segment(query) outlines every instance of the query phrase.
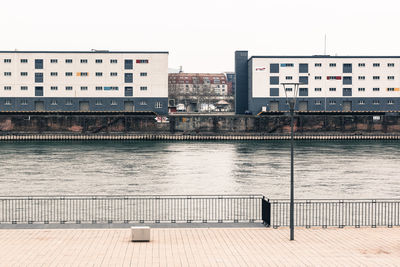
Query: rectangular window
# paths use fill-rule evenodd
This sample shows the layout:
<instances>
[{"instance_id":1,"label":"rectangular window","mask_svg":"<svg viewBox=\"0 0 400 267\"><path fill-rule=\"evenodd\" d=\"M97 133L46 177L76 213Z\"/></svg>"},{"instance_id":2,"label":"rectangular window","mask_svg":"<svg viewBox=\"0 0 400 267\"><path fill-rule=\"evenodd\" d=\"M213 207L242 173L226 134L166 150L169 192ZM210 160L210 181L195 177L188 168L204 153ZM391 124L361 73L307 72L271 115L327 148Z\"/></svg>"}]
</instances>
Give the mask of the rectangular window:
<instances>
[{"instance_id":1,"label":"rectangular window","mask_svg":"<svg viewBox=\"0 0 400 267\"><path fill-rule=\"evenodd\" d=\"M69 91L73 90L73 87L71 86L67 86L66 85L65 90Z\"/></svg>"},{"instance_id":2,"label":"rectangular window","mask_svg":"<svg viewBox=\"0 0 400 267\"><path fill-rule=\"evenodd\" d=\"M4 59L4 63L11 63L11 59Z\"/></svg>"},{"instance_id":3,"label":"rectangular window","mask_svg":"<svg viewBox=\"0 0 400 267\"><path fill-rule=\"evenodd\" d=\"M270 96L279 96L279 88L270 88Z\"/></svg>"},{"instance_id":4,"label":"rectangular window","mask_svg":"<svg viewBox=\"0 0 400 267\"><path fill-rule=\"evenodd\" d=\"M358 88L358 91L363 92L365 91L365 88Z\"/></svg>"},{"instance_id":5,"label":"rectangular window","mask_svg":"<svg viewBox=\"0 0 400 267\"><path fill-rule=\"evenodd\" d=\"M388 100L387 104L392 105L394 104L394 101L392 100Z\"/></svg>"},{"instance_id":6,"label":"rectangular window","mask_svg":"<svg viewBox=\"0 0 400 267\"><path fill-rule=\"evenodd\" d=\"M72 100L66 100L66 105L73 105L73 104Z\"/></svg>"},{"instance_id":7,"label":"rectangular window","mask_svg":"<svg viewBox=\"0 0 400 267\"><path fill-rule=\"evenodd\" d=\"M352 83L352 77L350 76L344 76L343 79L343 84L346 85L351 85Z\"/></svg>"},{"instance_id":8,"label":"rectangular window","mask_svg":"<svg viewBox=\"0 0 400 267\"><path fill-rule=\"evenodd\" d=\"M72 72L67 72L66 71L65 76L72 76L73 75Z\"/></svg>"},{"instance_id":9,"label":"rectangular window","mask_svg":"<svg viewBox=\"0 0 400 267\"><path fill-rule=\"evenodd\" d=\"M21 76L28 76L28 72L21 72L21 74L20 72Z\"/></svg>"},{"instance_id":10,"label":"rectangular window","mask_svg":"<svg viewBox=\"0 0 400 267\"><path fill-rule=\"evenodd\" d=\"M336 105L336 101L334 100L330 100L329 103L329 105Z\"/></svg>"},{"instance_id":11,"label":"rectangular window","mask_svg":"<svg viewBox=\"0 0 400 267\"><path fill-rule=\"evenodd\" d=\"M22 86L19 88L23 91L24 91L28 90L28 86Z\"/></svg>"},{"instance_id":12,"label":"rectangular window","mask_svg":"<svg viewBox=\"0 0 400 267\"><path fill-rule=\"evenodd\" d=\"M11 90L11 86L4 86L4 90L9 91Z\"/></svg>"},{"instance_id":13,"label":"rectangular window","mask_svg":"<svg viewBox=\"0 0 400 267\"><path fill-rule=\"evenodd\" d=\"M270 66L270 73L279 73L279 64L273 63L271 63Z\"/></svg>"},{"instance_id":14,"label":"rectangular window","mask_svg":"<svg viewBox=\"0 0 400 267\"><path fill-rule=\"evenodd\" d=\"M127 83L133 83L133 73L125 73L124 76L124 82Z\"/></svg>"},{"instance_id":15,"label":"rectangular window","mask_svg":"<svg viewBox=\"0 0 400 267\"><path fill-rule=\"evenodd\" d=\"M380 88L373 88L373 91L380 91Z\"/></svg>"},{"instance_id":16,"label":"rectangular window","mask_svg":"<svg viewBox=\"0 0 400 267\"><path fill-rule=\"evenodd\" d=\"M387 88L387 91L395 91L394 88Z\"/></svg>"},{"instance_id":17,"label":"rectangular window","mask_svg":"<svg viewBox=\"0 0 400 267\"><path fill-rule=\"evenodd\" d=\"M373 67L380 67L380 63L373 63Z\"/></svg>"},{"instance_id":18,"label":"rectangular window","mask_svg":"<svg viewBox=\"0 0 400 267\"><path fill-rule=\"evenodd\" d=\"M358 76L358 80L365 80L365 76Z\"/></svg>"},{"instance_id":19,"label":"rectangular window","mask_svg":"<svg viewBox=\"0 0 400 267\"><path fill-rule=\"evenodd\" d=\"M78 71L77 76L84 76L84 77L88 76L88 72L79 72Z\"/></svg>"},{"instance_id":20,"label":"rectangular window","mask_svg":"<svg viewBox=\"0 0 400 267\"><path fill-rule=\"evenodd\" d=\"M53 91L58 90L58 87L56 86L51 86L51 90Z\"/></svg>"},{"instance_id":21,"label":"rectangular window","mask_svg":"<svg viewBox=\"0 0 400 267\"><path fill-rule=\"evenodd\" d=\"M110 59L110 63L113 64L117 64L118 63L117 59Z\"/></svg>"},{"instance_id":22,"label":"rectangular window","mask_svg":"<svg viewBox=\"0 0 400 267\"><path fill-rule=\"evenodd\" d=\"M44 95L43 88L42 86L38 86L36 87L35 88L35 96L42 96Z\"/></svg>"},{"instance_id":23,"label":"rectangular window","mask_svg":"<svg viewBox=\"0 0 400 267\"><path fill-rule=\"evenodd\" d=\"M290 92L292 91L292 88L286 88L285 91Z\"/></svg>"},{"instance_id":24,"label":"rectangular window","mask_svg":"<svg viewBox=\"0 0 400 267\"><path fill-rule=\"evenodd\" d=\"M292 76L286 76L285 79L288 80L292 80Z\"/></svg>"},{"instance_id":25,"label":"rectangular window","mask_svg":"<svg viewBox=\"0 0 400 267\"><path fill-rule=\"evenodd\" d=\"M320 63L315 63L315 67L322 67L322 64Z\"/></svg>"},{"instance_id":26,"label":"rectangular window","mask_svg":"<svg viewBox=\"0 0 400 267\"><path fill-rule=\"evenodd\" d=\"M352 73L352 64L348 63L344 63L343 66L343 73Z\"/></svg>"},{"instance_id":27,"label":"rectangular window","mask_svg":"<svg viewBox=\"0 0 400 267\"><path fill-rule=\"evenodd\" d=\"M329 91L336 91L336 88L329 88Z\"/></svg>"},{"instance_id":28,"label":"rectangular window","mask_svg":"<svg viewBox=\"0 0 400 267\"><path fill-rule=\"evenodd\" d=\"M352 96L352 88L343 88L343 96Z\"/></svg>"},{"instance_id":29,"label":"rectangular window","mask_svg":"<svg viewBox=\"0 0 400 267\"><path fill-rule=\"evenodd\" d=\"M116 104L117 106L117 101L115 100L111 100L111 105L115 106Z\"/></svg>"},{"instance_id":30,"label":"rectangular window","mask_svg":"<svg viewBox=\"0 0 400 267\"><path fill-rule=\"evenodd\" d=\"M147 105L147 102L145 101L141 101L140 100L139 105Z\"/></svg>"},{"instance_id":31,"label":"rectangular window","mask_svg":"<svg viewBox=\"0 0 400 267\"><path fill-rule=\"evenodd\" d=\"M320 76L315 76L315 80L321 80L323 78Z\"/></svg>"},{"instance_id":32,"label":"rectangular window","mask_svg":"<svg viewBox=\"0 0 400 267\"><path fill-rule=\"evenodd\" d=\"M11 76L11 72L4 72L4 76Z\"/></svg>"},{"instance_id":33,"label":"rectangular window","mask_svg":"<svg viewBox=\"0 0 400 267\"><path fill-rule=\"evenodd\" d=\"M321 101L319 100L317 100L313 103L315 103L315 105L321 105Z\"/></svg>"},{"instance_id":34,"label":"rectangular window","mask_svg":"<svg viewBox=\"0 0 400 267\"><path fill-rule=\"evenodd\" d=\"M133 87L125 87L125 96L133 96Z\"/></svg>"},{"instance_id":35,"label":"rectangular window","mask_svg":"<svg viewBox=\"0 0 400 267\"><path fill-rule=\"evenodd\" d=\"M299 96L308 96L308 88L300 88L299 91Z\"/></svg>"},{"instance_id":36,"label":"rectangular window","mask_svg":"<svg viewBox=\"0 0 400 267\"><path fill-rule=\"evenodd\" d=\"M96 58L95 63L100 64L103 62L102 59L97 59Z\"/></svg>"},{"instance_id":37,"label":"rectangular window","mask_svg":"<svg viewBox=\"0 0 400 267\"><path fill-rule=\"evenodd\" d=\"M43 83L43 73L35 73L35 83Z\"/></svg>"},{"instance_id":38,"label":"rectangular window","mask_svg":"<svg viewBox=\"0 0 400 267\"><path fill-rule=\"evenodd\" d=\"M160 102L156 102L155 104L155 108L162 108L162 103Z\"/></svg>"},{"instance_id":39,"label":"rectangular window","mask_svg":"<svg viewBox=\"0 0 400 267\"><path fill-rule=\"evenodd\" d=\"M140 89L140 91L147 91L147 86L141 86Z\"/></svg>"},{"instance_id":40,"label":"rectangular window","mask_svg":"<svg viewBox=\"0 0 400 267\"><path fill-rule=\"evenodd\" d=\"M96 90L98 91L103 90L103 87L101 86L96 86Z\"/></svg>"},{"instance_id":41,"label":"rectangular window","mask_svg":"<svg viewBox=\"0 0 400 267\"><path fill-rule=\"evenodd\" d=\"M380 80L380 76L373 76L373 80Z\"/></svg>"},{"instance_id":42,"label":"rectangular window","mask_svg":"<svg viewBox=\"0 0 400 267\"><path fill-rule=\"evenodd\" d=\"M300 63L299 66L299 73L308 73L308 64L306 63Z\"/></svg>"},{"instance_id":43,"label":"rectangular window","mask_svg":"<svg viewBox=\"0 0 400 267\"><path fill-rule=\"evenodd\" d=\"M318 92L322 91L322 88L314 88L314 91Z\"/></svg>"},{"instance_id":44,"label":"rectangular window","mask_svg":"<svg viewBox=\"0 0 400 267\"><path fill-rule=\"evenodd\" d=\"M110 76L114 77L117 76L117 72L112 72L111 71Z\"/></svg>"},{"instance_id":45,"label":"rectangular window","mask_svg":"<svg viewBox=\"0 0 400 267\"><path fill-rule=\"evenodd\" d=\"M20 63L28 63L28 59L22 59L21 58Z\"/></svg>"},{"instance_id":46,"label":"rectangular window","mask_svg":"<svg viewBox=\"0 0 400 267\"><path fill-rule=\"evenodd\" d=\"M365 100L359 100L358 103L360 105L365 105Z\"/></svg>"},{"instance_id":47,"label":"rectangular window","mask_svg":"<svg viewBox=\"0 0 400 267\"><path fill-rule=\"evenodd\" d=\"M299 79L299 83L304 84L308 84L308 76L300 76Z\"/></svg>"},{"instance_id":48,"label":"rectangular window","mask_svg":"<svg viewBox=\"0 0 400 267\"><path fill-rule=\"evenodd\" d=\"M51 72L51 74L49 75L54 76L58 76L58 73L56 72Z\"/></svg>"},{"instance_id":49,"label":"rectangular window","mask_svg":"<svg viewBox=\"0 0 400 267\"><path fill-rule=\"evenodd\" d=\"M28 101L26 100L21 100L20 104L21 102L21 105L28 105Z\"/></svg>"},{"instance_id":50,"label":"rectangular window","mask_svg":"<svg viewBox=\"0 0 400 267\"><path fill-rule=\"evenodd\" d=\"M393 63L388 63L387 66L390 67L394 67L396 65Z\"/></svg>"},{"instance_id":51,"label":"rectangular window","mask_svg":"<svg viewBox=\"0 0 400 267\"><path fill-rule=\"evenodd\" d=\"M281 63L280 66L283 67L294 67L294 64L292 63Z\"/></svg>"},{"instance_id":52,"label":"rectangular window","mask_svg":"<svg viewBox=\"0 0 400 267\"><path fill-rule=\"evenodd\" d=\"M380 101L378 100L373 100L373 104L376 105L380 104Z\"/></svg>"},{"instance_id":53,"label":"rectangular window","mask_svg":"<svg viewBox=\"0 0 400 267\"><path fill-rule=\"evenodd\" d=\"M336 63L331 63L330 62L329 67L336 67Z\"/></svg>"},{"instance_id":54,"label":"rectangular window","mask_svg":"<svg viewBox=\"0 0 400 267\"><path fill-rule=\"evenodd\" d=\"M142 72L141 71L140 76L143 77L147 76L147 72Z\"/></svg>"},{"instance_id":55,"label":"rectangular window","mask_svg":"<svg viewBox=\"0 0 400 267\"><path fill-rule=\"evenodd\" d=\"M129 59L125 59L124 64L124 68L127 69L133 69L133 60Z\"/></svg>"},{"instance_id":56,"label":"rectangular window","mask_svg":"<svg viewBox=\"0 0 400 267\"><path fill-rule=\"evenodd\" d=\"M388 78L387 76L388 80L394 80L394 76L388 76Z\"/></svg>"},{"instance_id":57,"label":"rectangular window","mask_svg":"<svg viewBox=\"0 0 400 267\"><path fill-rule=\"evenodd\" d=\"M35 69L43 69L43 59L35 59Z\"/></svg>"},{"instance_id":58,"label":"rectangular window","mask_svg":"<svg viewBox=\"0 0 400 267\"><path fill-rule=\"evenodd\" d=\"M58 105L57 100L51 100L51 105Z\"/></svg>"},{"instance_id":59,"label":"rectangular window","mask_svg":"<svg viewBox=\"0 0 400 267\"><path fill-rule=\"evenodd\" d=\"M270 85L279 85L279 76L270 76Z\"/></svg>"},{"instance_id":60,"label":"rectangular window","mask_svg":"<svg viewBox=\"0 0 400 267\"><path fill-rule=\"evenodd\" d=\"M84 64L88 63L88 60L86 59L82 59L81 58L80 63Z\"/></svg>"},{"instance_id":61,"label":"rectangular window","mask_svg":"<svg viewBox=\"0 0 400 267\"><path fill-rule=\"evenodd\" d=\"M87 91L88 89L88 87L86 86L82 86L80 87L81 91Z\"/></svg>"},{"instance_id":62,"label":"rectangular window","mask_svg":"<svg viewBox=\"0 0 400 267\"><path fill-rule=\"evenodd\" d=\"M143 64L149 63L149 60L147 59L140 59L136 60L136 63L141 64L142 64L145 63Z\"/></svg>"},{"instance_id":63,"label":"rectangular window","mask_svg":"<svg viewBox=\"0 0 400 267\"><path fill-rule=\"evenodd\" d=\"M57 63L58 63L58 60L56 59L52 59L51 58L50 63L54 63L52 64Z\"/></svg>"},{"instance_id":64,"label":"rectangular window","mask_svg":"<svg viewBox=\"0 0 400 267\"><path fill-rule=\"evenodd\" d=\"M99 77L102 76L103 73L101 72L97 72L96 71L95 76Z\"/></svg>"},{"instance_id":65,"label":"rectangular window","mask_svg":"<svg viewBox=\"0 0 400 267\"><path fill-rule=\"evenodd\" d=\"M5 100L4 105L11 105L11 103L12 105L11 100Z\"/></svg>"},{"instance_id":66,"label":"rectangular window","mask_svg":"<svg viewBox=\"0 0 400 267\"><path fill-rule=\"evenodd\" d=\"M103 105L102 101L100 100L96 100L95 103L95 105Z\"/></svg>"},{"instance_id":67,"label":"rectangular window","mask_svg":"<svg viewBox=\"0 0 400 267\"><path fill-rule=\"evenodd\" d=\"M73 62L72 59L67 59L66 58L65 63L70 64Z\"/></svg>"},{"instance_id":68,"label":"rectangular window","mask_svg":"<svg viewBox=\"0 0 400 267\"><path fill-rule=\"evenodd\" d=\"M359 62L358 67L365 67L365 63L360 63Z\"/></svg>"}]
</instances>

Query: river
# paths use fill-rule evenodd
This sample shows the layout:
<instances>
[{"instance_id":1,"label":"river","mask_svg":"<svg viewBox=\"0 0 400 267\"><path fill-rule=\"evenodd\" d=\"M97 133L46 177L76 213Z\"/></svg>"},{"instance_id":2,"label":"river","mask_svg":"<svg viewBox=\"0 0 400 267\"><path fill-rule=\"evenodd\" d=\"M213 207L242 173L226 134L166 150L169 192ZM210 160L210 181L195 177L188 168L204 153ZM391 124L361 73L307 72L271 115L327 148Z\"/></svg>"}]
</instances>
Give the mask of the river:
<instances>
[{"instance_id":1,"label":"river","mask_svg":"<svg viewBox=\"0 0 400 267\"><path fill-rule=\"evenodd\" d=\"M101 142L20 142L0 143L1 152L0 157L0 195L28 196L33 195L71 195L110 194L114 195L155 194L240 194L261 193L270 198L289 198L290 160L290 146L287 141L205 142L158 142L147 141L123 142L103 141ZM400 180L399 176L400 156L400 141L297 141L295 147L295 198L400 198Z\"/></svg>"}]
</instances>

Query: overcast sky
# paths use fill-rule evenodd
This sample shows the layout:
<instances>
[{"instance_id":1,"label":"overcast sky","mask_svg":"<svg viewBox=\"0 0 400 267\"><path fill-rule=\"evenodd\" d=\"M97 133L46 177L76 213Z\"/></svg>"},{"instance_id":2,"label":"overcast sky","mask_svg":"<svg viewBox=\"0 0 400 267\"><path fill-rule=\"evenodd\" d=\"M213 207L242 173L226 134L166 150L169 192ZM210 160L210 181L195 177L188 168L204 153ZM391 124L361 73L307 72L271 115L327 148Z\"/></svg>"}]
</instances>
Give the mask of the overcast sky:
<instances>
[{"instance_id":1,"label":"overcast sky","mask_svg":"<svg viewBox=\"0 0 400 267\"><path fill-rule=\"evenodd\" d=\"M142 0L123 1L119 0L108 1L98 0L94 1L74 0L63 1L51 0L15 0L2 2L0 20L0 50L88 50L92 49L170 51L169 66L174 69L182 65L185 72L215 72L232 71L234 67L234 50L249 50L249 55L307 55L324 54L324 35L327 34L327 53L333 55L400 55L400 0L363 1L347 0L324 1L320 0L249 0L245 1L227 0L208 0L196 1L166 0L162 1Z\"/></svg>"}]
</instances>

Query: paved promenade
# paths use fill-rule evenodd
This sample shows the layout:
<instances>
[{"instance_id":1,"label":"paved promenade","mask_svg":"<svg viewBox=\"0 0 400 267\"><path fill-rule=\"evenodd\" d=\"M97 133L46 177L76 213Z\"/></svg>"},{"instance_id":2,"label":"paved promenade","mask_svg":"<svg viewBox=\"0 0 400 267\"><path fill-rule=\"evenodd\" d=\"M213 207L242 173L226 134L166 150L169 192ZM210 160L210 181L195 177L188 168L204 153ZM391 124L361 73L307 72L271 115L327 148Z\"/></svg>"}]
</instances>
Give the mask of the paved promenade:
<instances>
[{"instance_id":1,"label":"paved promenade","mask_svg":"<svg viewBox=\"0 0 400 267\"><path fill-rule=\"evenodd\" d=\"M111 266L271 266L400 266L400 228L364 228L358 229L352 228L338 229L334 228L296 229L296 241L288 241L289 229L245 228L164 228L152 229L152 241L148 243L129 243L130 229L12 229L0 229L0 266L7 266Z\"/></svg>"}]
</instances>

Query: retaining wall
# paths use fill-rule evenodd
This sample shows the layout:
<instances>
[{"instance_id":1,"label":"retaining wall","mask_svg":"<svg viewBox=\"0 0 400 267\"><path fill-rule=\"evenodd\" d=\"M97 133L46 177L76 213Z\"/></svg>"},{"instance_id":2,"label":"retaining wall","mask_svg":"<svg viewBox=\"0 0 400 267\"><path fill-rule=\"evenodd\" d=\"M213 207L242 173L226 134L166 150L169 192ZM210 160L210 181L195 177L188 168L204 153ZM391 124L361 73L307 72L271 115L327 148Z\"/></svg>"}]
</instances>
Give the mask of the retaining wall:
<instances>
[{"instance_id":1,"label":"retaining wall","mask_svg":"<svg viewBox=\"0 0 400 267\"><path fill-rule=\"evenodd\" d=\"M285 135L290 132L290 118L284 115L256 116L235 116L175 115L169 117L169 123L155 121L155 116L120 115L15 115L0 115L0 135L29 133L30 134L60 133L93 135L94 134L145 134L168 134L179 135L183 134L214 135ZM294 125L297 134L327 135L332 134L400 134L400 116L348 115L302 115L295 117Z\"/></svg>"}]
</instances>

